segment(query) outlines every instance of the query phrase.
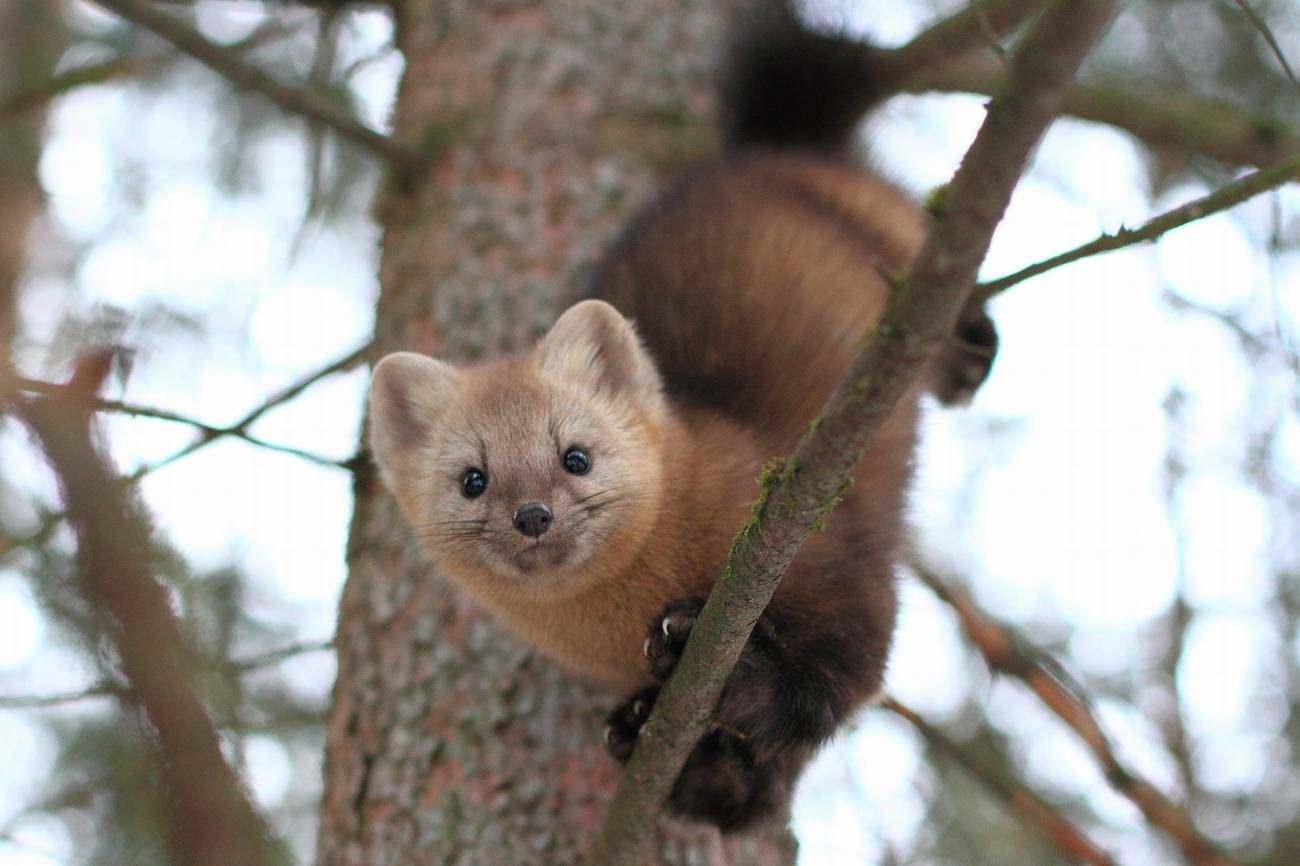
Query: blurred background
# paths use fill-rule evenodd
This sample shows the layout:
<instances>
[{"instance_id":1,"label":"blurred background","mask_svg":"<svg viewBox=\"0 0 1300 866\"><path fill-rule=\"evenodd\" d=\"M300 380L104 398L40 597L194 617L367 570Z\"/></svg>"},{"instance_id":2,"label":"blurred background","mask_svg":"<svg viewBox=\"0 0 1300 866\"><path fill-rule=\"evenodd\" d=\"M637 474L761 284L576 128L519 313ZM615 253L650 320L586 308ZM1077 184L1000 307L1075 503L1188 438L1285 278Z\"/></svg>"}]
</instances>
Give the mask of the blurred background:
<instances>
[{"instance_id":1,"label":"blurred background","mask_svg":"<svg viewBox=\"0 0 1300 866\"><path fill-rule=\"evenodd\" d=\"M201 685L228 756L298 863L312 861L321 784L324 716L334 678L333 637L353 495L351 474L368 372L356 354L372 338L380 239L370 206L383 175L370 155L224 81L162 41L89 3L3 0L0 17L0 339L26 376L59 382L81 346L103 340L131 348L129 375L115 378L107 396L241 434L207 434L190 423L119 411L102 416L113 457L153 513L178 611L207 671ZM1292 185L1177 230L1157 242L1086 260L1013 287L992 304L1002 343L993 375L968 409L928 407L911 515L921 563L1059 665L1060 676L1087 693L1121 760L1186 808L1204 834L1250 864L1300 863L1300 190ZM0 448L0 864L152 864L166 861L145 744L112 698L120 685L100 627L75 588L72 536L59 520L58 488L21 426L4 421ZM804 864L1058 862L1058 852L1012 818L986 786L899 715L874 709L820 757L803 780L793 819ZM1082 742L1016 678L993 675L951 606L911 579L887 688L969 756L1030 786L1125 865L1178 863L1176 849L1116 790ZM1207 193L1246 168L1175 148L1153 148L1115 127L1065 118L1052 128L999 230L981 276L990 279ZM1087 78L1156 94L1189 94L1296 127L1300 90L1241 5L1219 0L1132 0L1087 68ZM326 10L291 4L206 0L163 6L206 36L280 77L307 85L376 129L385 129L403 65L388 12L366 4ZM863 139L881 170L919 198L948 179L984 116L982 96L930 93L894 98L864 126ZM826 0L812 12L886 45L902 43L956 3ZM1251 2L1292 64L1300 63L1300 7L1289 0ZM328 373L244 426L246 414L323 369Z\"/></svg>"}]
</instances>

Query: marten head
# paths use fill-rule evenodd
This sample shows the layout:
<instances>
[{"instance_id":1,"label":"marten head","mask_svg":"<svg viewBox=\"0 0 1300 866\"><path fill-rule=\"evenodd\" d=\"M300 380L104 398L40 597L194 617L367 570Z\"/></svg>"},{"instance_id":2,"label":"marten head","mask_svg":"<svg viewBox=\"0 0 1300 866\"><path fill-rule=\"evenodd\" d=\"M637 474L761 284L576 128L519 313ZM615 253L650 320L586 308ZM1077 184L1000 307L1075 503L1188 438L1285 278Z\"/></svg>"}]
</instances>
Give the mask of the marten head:
<instances>
[{"instance_id":1,"label":"marten head","mask_svg":"<svg viewBox=\"0 0 1300 866\"><path fill-rule=\"evenodd\" d=\"M405 351L386 356L374 370L370 403L370 445L383 479L400 503L414 531L436 563L459 580L491 593L534 587L549 594L579 589L616 564L613 559L643 542L656 517L662 471L662 427L668 414L658 371L630 325L611 305L589 300L569 308L530 353L485 364L461 367Z\"/></svg>"}]
</instances>

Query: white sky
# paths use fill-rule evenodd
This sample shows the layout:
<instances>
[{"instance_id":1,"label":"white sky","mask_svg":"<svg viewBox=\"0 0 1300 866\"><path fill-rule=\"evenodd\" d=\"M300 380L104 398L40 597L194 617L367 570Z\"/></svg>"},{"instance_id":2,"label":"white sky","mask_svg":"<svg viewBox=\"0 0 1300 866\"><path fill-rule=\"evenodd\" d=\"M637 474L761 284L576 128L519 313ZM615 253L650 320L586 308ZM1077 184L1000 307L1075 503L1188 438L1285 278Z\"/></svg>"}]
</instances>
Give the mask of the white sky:
<instances>
[{"instance_id":1,"label":"white sky","mask_svg":"<svg viewBox=\"0 0 1300 866\"><path fill-rule=\"evenodd\" d=\"M1017 623L1069 625L1071 663L1094 675L1121 675L1146 647L1139 630L1166 612L1178 588L1177 548L1163 499L1160 474L1169 436L1160 404L1175 384L1188 392L1188 478L1179 499L1189 540L1186 593L1198 614L1178 680L1193 731L1213 739L1197 763L1212 790L1248 791L1265 773L1267 724L1248 716L1261 677L1288 648L1256 623L1266 594L1270 514L1238 474L1244 425L1259 408L1246 362L1223 328L1192 315L1173 315L1161 299L1162 289L1296 333L1300 314L1300 255L1269 261L1261 249L1272 218L1269 199L1261 199L1142 247L1090 260L1015 287L993 307L1003 344L993 376L969 410L931 413L913 506L920 539L959 563L985 607ZM127 84L80 90L57 103L40 172L57 226L74 242L97 240L74 270L78 295L37 272L27 288L23 311L28 334L41 339L68 311L107 302L138 310L159 301L210 323L207 337L165 343L140 359L124 397L220 423L231 421L276 388L360 344L371 333L377 234L364 218L313 234L292 262L287 251L303 206L305 151L289 133L261 146L265 188L235 200L209 184L217 103L180 84L176 98L144 98ZM175 545L201 567L242 562L302 638L329 637L345 568L342 555L351 503L346 474L225 440L147 478L143 494ZM1063 121L1050 134L997 236L983 276L993 277L1206 192L1195 188L1173 189L1149 207L1140 155L1122 133ZM911 730L878 712L821 757L805 780L796 817L805 863L832 866L873 862L923 829L922 792L930 781ZM1083 794L1115 830L1105 837L1129 864L1160 863L1164 850L1141 831L1131 806L1111 792L1073 738L1013 684L978 683L996 726L1017 731L1032 782ZM984 114L978 99L951 97L895 100L869 126L873 148L904 186L919 193L947 180ZM909 586L889 681L891 693L938 721L954 713L972 669L949 612L922 589ZM85 684L89 670L43 645L44 627L20 574L0 572L0 692L52 692ZM257 424L256 435L339 458L354 447L367 374L357 371L328 380ZM20 808L48 767L54 748L31 715L0 710L0 737L11 757L0 785L0 825ZM122 469L159 457L189 440L189 429L119 416L108 427ZM1104 717L1135 763L1163 783L1176 784L1150 725L1128 709L1104 705ZM18 844L0 843L0 864L66 863L71 842L53 821L21 823ZM253 789L263 803L276 803L290 791L290 758L269 738L250 747ZM6 474L48 499L51 484L12 431L0 440ZM367 117L382 121L398 69L390 60L366 72ZM323 654L293 661L293 678L306 691L324 695L332 681L332 659ZM252 10L234 6L201 18L212 34L235 39L257 23ZM378 14L360 17L355 56L382 42L386 25ZM145 204L138 218L119 220L118 201L127 182L143 183ZM1290 421L1288 479L1300 485L1300 433ZM892 40L911 34L916 21L873 21L873 31ZM124 147L146 171L141 179L116 176L114 167ZM1294 188L1273 197L1286 219L1300 217L1300 196ZM982 432L995 422L1012 432L994 441ZM983 476L970 496L960 495L971 473Z\"/></svg>"}]
</instances>

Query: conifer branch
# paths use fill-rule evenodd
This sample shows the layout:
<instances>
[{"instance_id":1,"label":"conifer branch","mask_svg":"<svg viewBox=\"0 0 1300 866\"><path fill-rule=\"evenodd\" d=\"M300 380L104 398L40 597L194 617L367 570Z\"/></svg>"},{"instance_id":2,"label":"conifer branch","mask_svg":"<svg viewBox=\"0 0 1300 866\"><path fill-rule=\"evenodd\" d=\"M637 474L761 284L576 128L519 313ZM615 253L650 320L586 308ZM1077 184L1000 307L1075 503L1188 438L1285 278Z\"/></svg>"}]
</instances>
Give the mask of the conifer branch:
<instances>
[{"instance_id":1,"label":"conifer branch","mask_svg":"<svg viewBox=\"0 0 1300 866\"><path fill-rule=\"evenodd\" d=\"M892 698L885 698L882 707L905 720L924 738L931 748L957 764L991 793L1013 817L1031 830L1044 836L1067 860L1099 866L1114 866L1114 859L1078 827L1004 768L996 767L972 755L964 748L907 706Z\"/></svg>"},{"instance_id":2,"label":"conifer branch","mask_svg":"<svg viewBox=\"0 0 1300 866\"><path fill-rule=\"evenodd\" d=\"M112 11L127 20L150 31L209 68L236 87L259 93L284 110L301 116L332 130L341 137L382 158L397 169L415 171L424 161L417 150L369 127L353 116L318 94L302 88L285 84L223 46L208 39L197 30L174 16L156 8L151 0L93 0L96 4Z\"/></svg>"},{"instance_id":3,"label":"conifer branch","mask_svg":"<svg viewBox=\"0 0 1300 866\"><path fill-rule=\"evenodd\" d=\"M1020 679L1039 700L1074 732L1097 760L1110 784L1137 807L1150 824L1167 834L1179 848L1187 862L1196 866L1236 866L1235 862L1199 832L1184 810L1172 802L1152 783L1120 759L1083 690L1069 679L1047 653L1034 647L1025 639L981 610L967 594L943 580L914 556L909 565L918 578L942 601L954 610L968 638L994 671Z\"/></svg>"},{"instance_id":4,"label":"conifer branch","mask_svg":"<svg viewBox=\"0 0 1300 866\"><path fill-rule=\"evenodd\" d=\"M0 396L33 432L58 478L77 541L80 589L103 621L130 689L129 704L143 712L142 728L152 742L172 861L193 866L222 866L231 862L257 866L270 863L271 841L266 827L251 805L237 777L222 755L218 735L191 683L185 645L165 590L153 575L148 555L154 546L144 514L127 496L92 441L93 412L84 400L96 392L108 367L100 358L90 358L59 395L28 400L0 383Z\"/></svg>"}]
</instances>

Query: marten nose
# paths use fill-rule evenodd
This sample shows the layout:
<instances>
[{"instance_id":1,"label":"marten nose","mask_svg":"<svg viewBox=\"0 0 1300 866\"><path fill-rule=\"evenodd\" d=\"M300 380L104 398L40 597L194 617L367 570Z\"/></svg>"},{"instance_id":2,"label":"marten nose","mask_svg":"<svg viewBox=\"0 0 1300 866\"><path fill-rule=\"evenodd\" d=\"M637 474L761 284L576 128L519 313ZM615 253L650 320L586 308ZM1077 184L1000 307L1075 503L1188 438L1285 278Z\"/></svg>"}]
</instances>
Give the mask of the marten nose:
<instances>
[{"instance_id":1,"label":"marten nose","mask_svg":"<svg viewBox=\"0 0 1300 866\"><path fill-rule=\"evenodd\" d=\"M549 507L540 502L529 502L521 505L514 514L513 524L517 531L532 538L538 538L550 528L554 518L553 513Z\"/></svg>"}]
</instances>

